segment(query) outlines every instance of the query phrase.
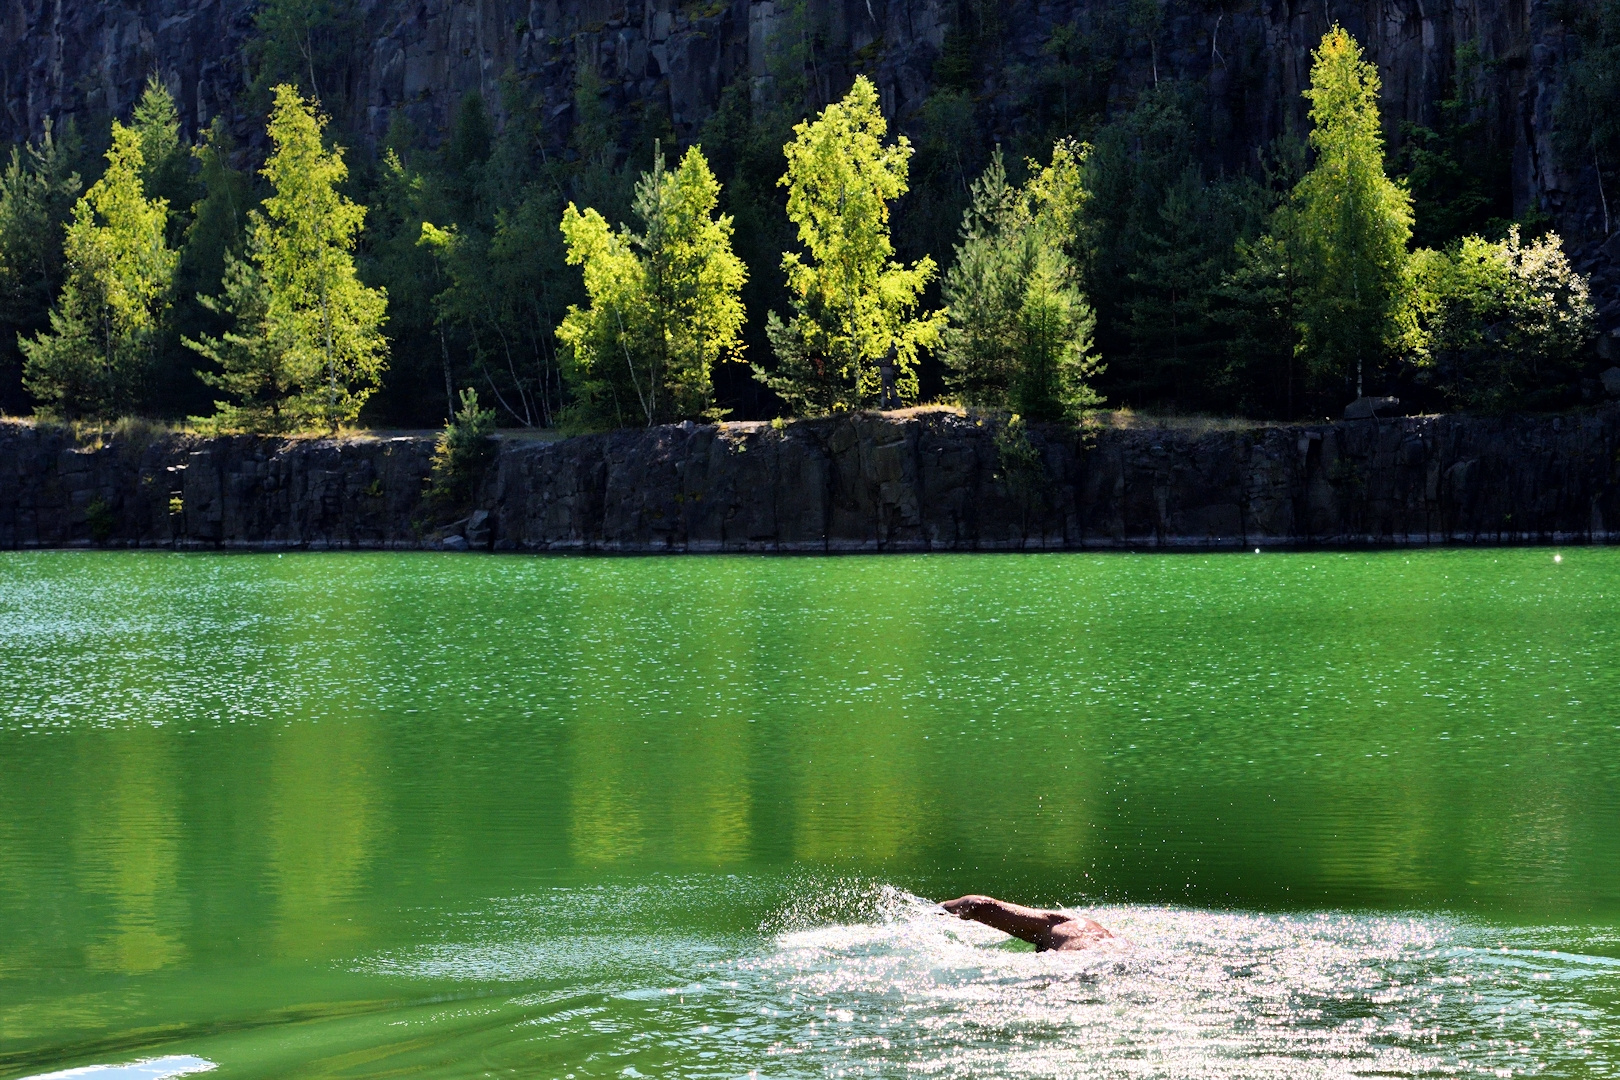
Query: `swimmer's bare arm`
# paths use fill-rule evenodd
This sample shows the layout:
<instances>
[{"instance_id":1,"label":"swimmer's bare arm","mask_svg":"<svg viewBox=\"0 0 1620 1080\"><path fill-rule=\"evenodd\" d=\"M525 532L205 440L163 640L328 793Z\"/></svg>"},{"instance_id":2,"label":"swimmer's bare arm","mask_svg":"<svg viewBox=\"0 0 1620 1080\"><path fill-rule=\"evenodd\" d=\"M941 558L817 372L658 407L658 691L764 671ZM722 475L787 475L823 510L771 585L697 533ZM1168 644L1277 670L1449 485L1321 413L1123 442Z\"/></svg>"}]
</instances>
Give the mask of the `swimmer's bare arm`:
<instances>
[{"instance_id":1,"label":"swimmer's bare arm","mask_svg":"<svg viewBox=\"0 0 1620 1080\"><path fill-rule=\"evenodd\" d=\"M978 921L1012 936L1036 945L1039 950L1059 947L1070 935L1053 935L1054 928L1076 921L1071 916L1058 912L1025 907L982 895L972 894L944 902L941 906L949 913L968 920Z\"/></svg>"}]
</instances>

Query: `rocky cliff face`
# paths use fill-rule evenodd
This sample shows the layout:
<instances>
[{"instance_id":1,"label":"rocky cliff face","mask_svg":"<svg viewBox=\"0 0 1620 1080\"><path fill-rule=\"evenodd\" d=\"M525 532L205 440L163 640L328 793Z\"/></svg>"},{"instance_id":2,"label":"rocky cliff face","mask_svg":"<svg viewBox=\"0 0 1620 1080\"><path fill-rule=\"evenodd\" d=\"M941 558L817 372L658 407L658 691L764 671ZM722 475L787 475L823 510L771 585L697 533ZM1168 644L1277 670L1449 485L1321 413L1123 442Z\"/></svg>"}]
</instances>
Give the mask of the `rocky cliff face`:
<instances>
[{"instance_id":1,"label":"rocky cliff face","mask_svg":"<svg viewBox=\"0 0 1620 1080\"><path fill-rule=\"evenodd\" d=\"M560 144L568 131L575 74L582 65L598 71L615 106L650 104L667 110L679 135L689 139L713 111L724 88L740 81L764 92L785 46L809 40L815 47L814 75L824 96L839 93L857 69L874 76L893 115L911 118L934 84L934 67L949 32L980 10L996 12L995 32L978 43L997 71L1029 70L1067 60L1102 78L1108 103L1126 100L1143 85L1170 77L1204 86L1214 111L1209 133L1217 156L1237 160L1291 122L1301 131L1310 50L1330 23L1340 21L1361 39L1383 74L1389 131L1397 137L1401 120L1433 124L1436 103L1452 80L1459 45L1476 43L1488 106L1488 137L1512 150L1517 206L1539 205L1559 218L1566 235L1589 240L1601 229L1592 170L1566 171L1551 151L1551 113L1574 41L1547 4L1525 0L1238 0L1162 0L1146 9L1117 0L1016 0L997 6L978 0L806 0L801 14L791 0L418 0L354 0L358 19L341 94L349 129L377 139L399 111L428 133L443 131L463 94L476 90L498 105L502 78L509 72L544 105L551 136ZM256 0L10 0L0 24L0 74L6 97L0 133L14 140L39 130L45 115L128 112L149 70L167 79L191 128L202 128L216 115L230 115L246 133L253 118L235 116ZM994 77L980 88L1005 129L1017 127L1019 104Z\"/></svg>"},{"instance_id":2,"label":"rocky cliff face","mask_svg":"<svg viewBox=\"0 0 1620 1080\"><path fill-rule=\"evenodd\" d=\"M434 517L421 502L432 448L426 438L301 439L164 437L150 442L80 446L59 430L0 424L0 548L83 545L210 547L368 548L459 547L531 551L696 552L944 551L1115 548L1230 548L1302 544L1367 545L1620 540L1620 407L1578 416L1494 419L1439 417L1207 432L1035 428L1028 437L1037 454L1023 465L997 445L997 423L940 411L842 417L788 424L682 425L541 443L506 439L472 506Z\"/></svg>"}]
</instances>

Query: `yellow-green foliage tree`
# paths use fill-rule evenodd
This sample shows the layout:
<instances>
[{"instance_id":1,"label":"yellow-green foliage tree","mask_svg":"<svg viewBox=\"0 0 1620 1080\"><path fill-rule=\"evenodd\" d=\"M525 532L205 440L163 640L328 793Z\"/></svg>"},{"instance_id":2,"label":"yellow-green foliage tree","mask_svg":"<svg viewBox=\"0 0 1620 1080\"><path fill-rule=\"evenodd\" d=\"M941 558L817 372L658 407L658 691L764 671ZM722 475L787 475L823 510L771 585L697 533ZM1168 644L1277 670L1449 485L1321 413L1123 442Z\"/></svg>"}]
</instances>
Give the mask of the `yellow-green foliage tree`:
<instances>
[{"instance_id":1,"label":"yellow-green foliage tree","mask_svg":"<svg viewBox=\"0 0 1620 1080\"><path fill-rule=\"evenodd\" d=\"M904 135L885 145L887 129L873 84L861 75L843 101L831 104L814 120L796 125L794 140L786 145L787 170L779 182L789 190L787 212L809 257L787 252L782 261L795 314L785 322L771 312L766 329L778 364L770 373L756 366L756 376L802 413L826 412L878 404L882 396L881 365L893 349L896 392L903 401L915 400L918 392L916 369L919 349L936 347L945 323L944 312L918 312L922 290L935 274L935 262L927 256L908 268L895 261L890 236L890 203L906 192L911 145Z\"/></svg>"},{"instance_id":2,"label":"yellow-green foliage tree","mask_svg":"<svg viewBox=\"0 0 1620 1080\"><path fill-rule=\"evenodd\" d=\"M1078 242L1077 223L1085 194L1079 173L1085 147L1063 140L1054 146L1051 163L1044 168L1031 161L1031 178L1022 187L1009 183L999 150L972 188L972 201L964 216L957 258L942 284L951 326L945 330L943 355L953 386L968 404L1006 408L1036 419L1073 418L1101 401L1089 384L1101 366L1092 348L1093 313L1083 294L1073 254Z\"/></svg>"},{"instance_id":3,"label":"yellow-green foliage tree","mask_svg":"<svg viewBox=\"0 0 1620 1080\"><path fill-rule=\"evenodd\" d=\"M691 147L673 172L664 169L661 151L637 185L633 208L644 227L638 235L622 225L616 233L594 208L581 212L570 202L561 221L569 264L582 266L589 306L571 305L556 335L563 348L563 369L576 398L576 417L589 425L652 425L685 418L714 416L712 374L715 364L740 357L744 311L740 296L747 269L732 249L732 217L716 214L720 188L699 148Z\"/></svg>"},{"instance_id":4,"label":"yellow-green foliage tree","mask_svg":"<svg viewBox=\"0 0 1620 1080\"><path fill-rule=\"evenodd\" d=\"M1572 268L1555 233L1524 243L1515 225L1504 240L1495 242L1468 235L1451 251L1422 250L1415 253L1414 294L1418 298L1423 347L1418 362L1419 370L1436 383L1457 406L1493 412L1558 405L1575 398L1584 354L1597 326L1587 279Z\"/></svg>"},{"instance_id":5,"label":"yellow-green foliage tree","mask_svg":"<svg viewBox=\"0 0 1620 1080\"><path fill-rule=\"evenodd\" d=\"M114 121L107 170L76 204L63 247L68 274L60 297L50 316L50 329L18 343L25 356L24 384L37 400L66 416L112 417L134 408L144 376L151 363L156 333L168 303L177 257L164 240L169 207L164 199L146 199L142 186L143 160L138 132Z\"/></svg>"},{"instance_id":6,"label":"yellow-green foliage tree","mask_svg":"<svg viewBox=\"0 0 1620 1080\"><path fill-rule=\"evenodd\" d=\"M1361 395L1367 370L1404 347L1413 331L1413 312L1409 299L1409 244L1412 224L1411 196L1385 174L1384 145L1378 109L1379 75L1350 34L1336 25L1325 35L1314 55L1308 99L1313 127L1309 139L1316 161L1293 191L1296 233L1302 245L1302 348L1306 362L1325 379L1341 379Z\"/></svg>"},{"instance_id":7,"label":"yellow-green foliage tree","mask_svg":"<svg viewBox=\"0 0 1620 1080\"><path fill-rule=\"evenodd\" d=\"M264 429L335 426L354 419L386 368L386 341L380 330L386 316L386 293L358 281L352 252L367 211L336 190L348 175L341 149L326 150L321 139L326 120L291 85L276 86L269 128L272 152L262 171L274 189L261 210L250 214L247 266L233 265L227 269L225 297L217 305L235 317L238 330L222 340L206 337L186 343L220 367L202 376L236 400L217 402L214 422L224 426Z\"/></svg>"}]
</instances>

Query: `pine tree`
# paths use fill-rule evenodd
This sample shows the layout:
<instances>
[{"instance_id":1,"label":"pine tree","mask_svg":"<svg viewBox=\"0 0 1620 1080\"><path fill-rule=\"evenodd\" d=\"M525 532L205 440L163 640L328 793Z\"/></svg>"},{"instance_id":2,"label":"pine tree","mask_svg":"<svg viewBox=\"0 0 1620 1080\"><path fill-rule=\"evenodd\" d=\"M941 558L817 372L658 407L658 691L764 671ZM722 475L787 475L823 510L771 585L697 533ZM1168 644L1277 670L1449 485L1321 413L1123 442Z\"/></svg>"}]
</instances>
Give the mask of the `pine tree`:
<instances>
[{"instance_id":1,"label":"pine tree","mask_svg":"<svg viewBox=\"0 0 1620 1080\"><path fill-rule=\"evenodd\" d=\"M1403 120L1397 168L1413 199L1413 242L1419 246L1444 246L1472 233L1497 234L1513 214L1513 157L1494 140L1485 118L1493 113L1489 93L1482 89L1480 75L1488 70L1477 41L1468 41L1455 49L1451 92L1435 104L1436 122L1433 128ZM1559 96L1561 105L1573 95L1567 90ZM1562 132L1554 128L1554 143L1558 145Z\"/></svg>"},{"instance_id":2,"label":"pine tree","mask_svg":"<svg viewBox=\"0 0 1620 1080\"><path fill-rule=\"evenodd\" d=\"M430 508L439 513L461 511L470 503L489 463L496 457L497 445L491 437L497 428L495 410L480 408L476 391L469 386L460 392L460 409L454 411L436 442L426 502Z\"/></svg>"},{"instance_id":3,"label":"pine tree","mask_svg":"<svg viewBox=\"0 0 1620 1080\"><path fill-rule=\"evenodd\" d=\"M999 149L983 175L974 183L955 263L943 281L950 325L944 332L943 360L951 370L951 384L968 404L1006 408L1038 420L1071 417L1101 402L1088 382L1100 369L1091 347L1094 317L1082 293L1073 254L1077 239L1077 223L1085 195L1079 176L1085 148L1069 142L1055 144L1051 163L1043 168L1031 161L1032 178L1022 189L1009 184Z\"/></svg>"},{"instance_id":4,"label":"pine tree","mask_svg":"<svg viewBox=\"0 0 1620 1080\"><path fill-rule=\"evenodd\" d=\"M255 32L247 49L255 73L249 93L260 106L278 95L280 84L289 83L330 110L342 114L341 94L353 45L360 23L354 0L264 0L254 15Z\"/></svg>"},{"instance_id":5,"label":"pine tree","mask_svg":"<svg viewBox=\"0 0 1620 1080\"><path fill-rule=\"evenodd\" d=\"M1091 388L1091 381L1102 367L1091 348L1094 316L1077 285L1070 262L1052 247L1041 247L1032 260L1019 311L1019 369L1012 386L1011 405L1017 413L1037 420L1077 419L1084 410L1100 405L1103 399Z\"/></svg>"},{"instance_id":6,"label":"pine tree","mask_svg":"<svg viewBox=\"0 0 1620 1080\"><path fill-rule=\"evenodd\" d=\"M1180 403L1204 403L1220 369L1222 340L1214 318L1214 291L1232 261L1246 215L1241 199L1243 184L1206 182L1200 169L1190 164L1164 190L1150 225L1140 237L1136 269L1128 274L1133 290L1125 304L1134 365L1156 386L1156 395Z\"/></svg>"},{"instance_id":7,"label":"pine tree","mask_svg":"<svg viewBox=\"0 0 1620 1080\"><path fill-rule=\"evenodd\" d=\"M436 414L448 422L456 411L447 327L435 318L450 282L435 254L423 240L424 221L451 221L455 215L444 184L436 172L407 165L403 153L416 157L413 137L396 114L396 122L390 131L368 217L368 239L360 267L363 278L386 288L389 300L390 378L381 391L384 399L394 398L394 413L426 419Z\"/></svg>"},{"instance_id":8,"label":"pine tree","mask_svg":"<svg viewBox=\"0 0 1620 1080\"><path fill-rule=\"evenodd\" d=\"M1235 241L1259 231L1261 210L1248 177L1210 176L1201 158L1206 142L1196 118L1203 110L1191 86L1167 80L1143 90L1132 108L1098 130L1083 171L1089 197L1082 218L1081 257L1089 298L1098 311L1098 345L1111 359L1106 385L1111 395L1137 405L1162 404L1208 409L1220 378L1222 333L1213 319L1216 289L1235 260Z\"/></svg>"},{"instance_id":9,"label":"pine tree","mask_svg":"<svg viewBox=\"0 0 1620 1080\"><path fill-rule=\"evenodd\" d=\"M247 397L217 404L216 422L225 425L261 420L279 427L335 427L355 418L386 367L386 342L380 330L386 315L386 293L363 285L356 275L352 253L366 211L336 190L347 176L341 149L325 150L321 136L326 120L288 84L277 86L269 130L272 152L261 172L273 188L261 211L250 212L248 250L252 274L228 262L226 295L215 305L236 317L238 341L202 337L186 344L221 366L221 371L203 376L210 384Z\"/></svg>"},{"instance_id":10,"label":"pine tree","mask_svg":"<svg viewBox=\"0 0 1620 1080\"><path fill-rule=\"evenodd\" d=\"M1324 36L1314 56L1308 99L1313 129L1308 139L1317 159L1295 190L1305 287L1302 306L1303 348L1307 362L1322 376L1340 379L1359 396L1365 390L1365 377L1410 333L1411 311L1404 301L1412 217L1410 195L1385 175L1383 139L1378 111L1379 75L1350 34L1336 26Z\"/></svg>"},{"instance_id":11,"label":"pine tree","mask_svg":"<svg viewBox=\"0 0 1620 1080\"><path fill-rule=\"evenodd\" d=\"M153 341L169 299L177 255L165 244L166 202L142 194L141 173L143 162L138 132L114 121L107 170L76 204L63 247L69 273L58 302L50 316L50 330L18 342L25 355L25 384L36 399L71 417L84 415L110 418L133 408L152 358Z\"/></svg>"},{"instance_id":12,"label":"pine tree","mask_svg":"<svg viewBox=\"0 0 1620 1080\"><path fill-rule=\"evenodd\" d=\"M134 108L131 125L140 139L143 163L141 173L143 191L149 199L162 199L169 209L164 233L169 246L180 253L176 272L173 309L153 344L152 368L138 406L146 415L177 416L196 410L207 402L206 391L193 374L194 358L182 343L182 336L208 328L209 313L196 303L198 293L218 290L220 263L211 280L197 281L186 243L201 191L196 178L196 158L181 133L180 120L173 97L156 72L152 72Z\"/></svg>"},{"instance_id":13,"label":"pine tree","mask_svg":"<svg viewBox=\"0 0 1620 1080\"><path fill-rule=\"evenodd\" d=\"M154 71L149 77L142 95L134 108L131 125L139 136L142 156L141 179L144 193L150 199L163 199L168 207L170 218L167 228L167 238L171 247L178 247L190 222L192 207L197 197L191 149L181 139L178 113L172 95Z\"/></svg>"},{"instance_id":14,"label":"pine tree","mask_svg":"<svg viewBox=\"0 0 1620 1080\"><path fill-rule=\"evenodd\" d=\"M295 354L273 336L276 328L269 320L269 292L254 260L225 251L221 297L199 297L204 309L238 326L217 336L205 334L184 338L184 344L217 365L217 370L198 370L198 377L209 387L223 392L228 398L215 402L215 415L192 419L206 427L276 433L294 427L298 418L286 405L298 388L299 376L292 364Z\"/></svg>"},{"instance_id":15,"label":"pine tree","mask_svg":"<svg viewBox=\"0 0 1620 1080\"><path fill-rule=\"evenodd\" d=\"M713 416L713 366L740 357L740 335L745 313L739 296L747 271L731 249L732 219L715 213L721 189L699 148L691 147L673 173L664 169L661 152L636 187L634 210L644 226L638 235L622 227L616 234L593 208L580 213L572 203L564 212L561 229L567 243L569 264L582 265L589 307L572 306L557 333L565 353L565 367L583 418L589 423L654 424L682 418Z\"/></svg>"},{"instance_id":16,"label":"pine tree","mask_svg":"<svg viewBox=\"0 0 1620 1080\"><path fill-rule=\"evenodd\" d=\"M894 356L894 392L902 400L916 400L918 351L936 346L945 322L944 312L918 313L922 290L935 274L935 261L926 256L908 268L894 260L890 232L890 203L906 192L910 145L904 136L885 146L887 129L873 84L861 75L844 99L828 106L816 120L797 124L794 139L784 149L789 165L779 183L789 189L787 212L809 257L787 252L782 261L795 314L786 323L772 312L766 329L778 362L771 373L756 367L756 376L801 412L824 412L878 404L883 391L881 368L886 357Z\"/></svg>"},{"instance_id":17,"label":"pine tree","mask_svg":"<svg viewBox=\"0 0 1620 1080\"><path fill-rule=\"evenodd\" d=\"M1005 408L1015 373L1016 349L1009 344L1018 336L1017 314L1022 303L1022 287L1027 274L1027 245L1020 242L1020 228L1028 223L1027 201L1017 187L1009 183L999 147L990 164L971 186L971 202L963 217L955 261L943 278L943 292L949 323L942 336L942 359L949 370L948 384L967 404Z\"/></svg>"},{"instance_id":18,"label":"pine tree","mask_svg":"<svg viewBox=\"0 0 1620 1080\"><path fill-rule=\"evenodd\" d=\"M29 336L47 327L49 311L64 278L63 228L81 191L81 180L72 167L78 153L78 141L71 124L59 140L48 117L41 138L22 147L12 147L9 163L0 175L0 378L0 407L24 407L21 392L22 357L17 345L19 338Z\"/></svg>"},{"instance_id":19,"label":"pine tree","mask_svg":"<svg viewBox=\"0 0 1620 1080\"><path fill-rule=\"evenodd\" d=\"M1298 358L1303 286L1298 256L1297 217L1289 205L1276 209L1266 233L1252 241L1238 240L1236 248L1237 264L1220 285L1218 295L1223 302L1216 315L1231 328L1224 378L1239 407L1249 413L1294 419L1308 394Z\"/></svg>"},{"instance_id":20,"label":"pine tree","mask_svg":"<svg viewBox=\"0 0 1620 1080\"><path fill-rule=\"evenodd\" d=\"M1299 214L1292 201L1294 190L1306 170L1307 145L1287 132L1276 137L1260 154L1264 183L1254 185L1251 193L1256 214L1265 224L1259 235L1239 237L1234 246L1234 265L1213 287L1213 318L1224 327L1226 358L1217 380L1223 395L1245 414L1293 419L1312 396L1300 354L1304 287Z\"/></svg>"},{"instance_id":21,"label":"pine tree","mask_svg":"<svg viewBox=\"0 0 1620 1080\"><path fill-rule=\"evenodd\" d=\"M1169 192L1190 169L1197 173L1196 137L1186 87L1167 80L1144 89L1130 109L1099 128L1083 166L1085 188L1090 196L1082 212L1083 243L1080 252L1085 279L1099 314L1099 339L1104 352L1113 358L1109 381L1122 396L1138 404L1176 396L1160 368L1173 335L1155 335L1159 322L1146 316L1146 309L1164 303L1167 283L1145 270L1147 263L1173 249L1164 239L1166 232L1188 224L1196 214L1165 215ZM1184 245L1188 237L1184 231L1175 243ZM1186 255L1175 249L1174 258Z\"/></svg>"},{"instance_id":22,"label":"pine tree","mask_svg":"<svg viewBox=\"0 0 1620 1080\"><path fill-rule=\"evenodd\" d=\"M199 177L202 194L192 208L191 220L185 231L181 252L177 291L184 297L216 291L225 275L227 253L241 248L243 229L251 203L251 185L249 177L229 165L234 143L221 117L216 119L192 152L199 164Z\"/></svg>"}]
</instances>

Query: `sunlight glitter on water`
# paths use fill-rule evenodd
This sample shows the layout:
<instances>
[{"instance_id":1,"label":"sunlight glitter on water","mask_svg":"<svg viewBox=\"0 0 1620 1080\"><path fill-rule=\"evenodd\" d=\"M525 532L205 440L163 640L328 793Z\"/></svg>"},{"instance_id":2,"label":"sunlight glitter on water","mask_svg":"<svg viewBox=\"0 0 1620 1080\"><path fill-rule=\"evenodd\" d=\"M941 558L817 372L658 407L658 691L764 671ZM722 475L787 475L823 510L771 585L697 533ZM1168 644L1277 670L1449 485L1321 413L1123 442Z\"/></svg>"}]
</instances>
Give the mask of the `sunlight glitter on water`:
<instances>
[{"instance_id":1,"label":"sunlight glitter on water","mask_svg":"<svg viewBox=\"0 0 1620 1080\"><path fill-rule=\"evenodd\" d=\"M582 980L581 995L530 997L535 1014L520 1023L609 1038L602 1057L647 1072L667 1053L688 1061L681 1075L726 1077L757 1068L759 1076L881 1075L1141 1078L1406 1076L1611 1075L1620 1033L1613 1015L1593 1009L1589 1002L1620 990L1620 961L1546 946L1580 938L1577 930L1504 931L1445 917L1332 914L1267 915L1131 905L1088 909L1124 939L1094 952L1037 954L987 928L946 917L936 905L897 889L871 885L851 893L804 895L786 904L751 941L653 934L446 946L387 967L431 977ZM826 912L865 908L859 920L827 922Z\"/></svg>"},{"instance_id":2,"label":"sunlight glitter on water","mask_svg":"<svg viewBox=\"0 0 1620 1080\"><path fill-rule=\"evenodd\" d=\"M432 1078L951 1076L1620 1075L1620 750L1620 548L1589 548L1554 562L1546 549L1236 556L1036 555L683 560L472 559L356 554L277 558L120 552L0 553L0 1078L172 1052L197 1055L234 1080ZM1028 903L1111 899L1096 915L1133 942L1119 954L1049 958L942 915L901 888L936 897L973 890Z\"/></svg>"},{"instance_id":3,"label":"sunlight glitter on water","mask_svg":"<svg viewBox=\"0 0 1620 1080\"><path fill-rule=\"evenodd\" d=\"M949 1075L1075 1076L1337 1076L1349 1071L1402 1075L1466 1070L1466 1059L1453 1048L1439 1049L1446 1036L1445 996L1435 989L1445 976L1432 969L1447 929L1431 921L1339 916L1288 918L1148 908L1103 908L1092 913L1125 937L1126 943L1084 954L1038 954L999 947L1005 938L985 928L948 921L923 909L893 923L819 929L783 935L777 949L747 966L803 1003L826 1003L829 1015L860 1017L859 1025L819 1028L810 1020L783 1043L848 1057L851 1050L879 1039L921 1073Z\"/></svg>"}]
</instances>

